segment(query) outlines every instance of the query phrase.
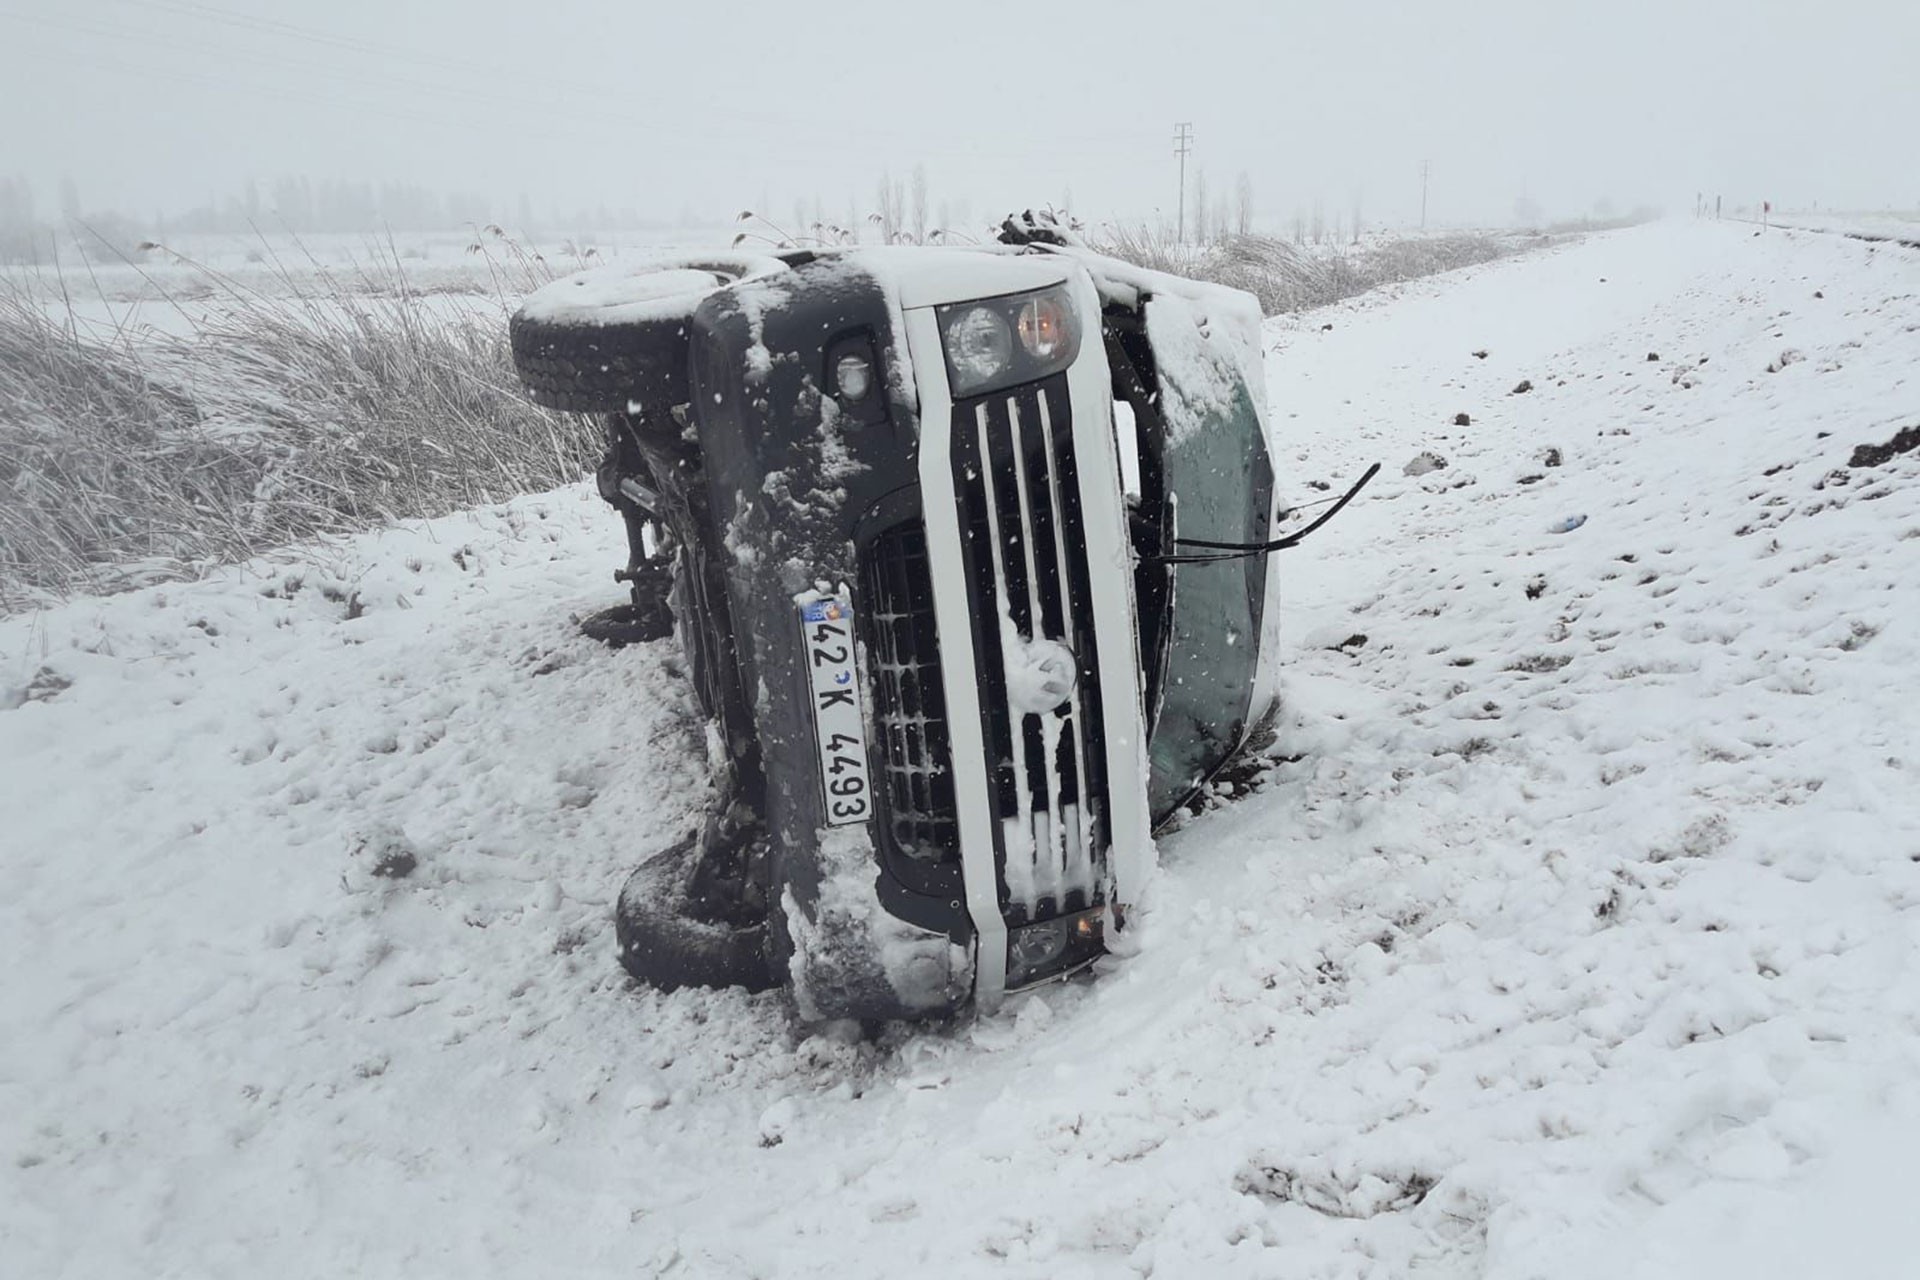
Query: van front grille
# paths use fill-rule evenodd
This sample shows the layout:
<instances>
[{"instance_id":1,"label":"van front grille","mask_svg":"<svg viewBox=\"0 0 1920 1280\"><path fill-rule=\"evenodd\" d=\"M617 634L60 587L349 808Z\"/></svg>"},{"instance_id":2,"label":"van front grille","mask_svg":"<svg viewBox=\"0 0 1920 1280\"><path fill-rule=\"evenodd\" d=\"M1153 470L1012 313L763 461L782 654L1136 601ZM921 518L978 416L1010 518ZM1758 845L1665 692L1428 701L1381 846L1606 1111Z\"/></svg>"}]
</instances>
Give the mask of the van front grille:
<instances>
[{"instance_id":1,"label":"van front grille","mask_svg":"<svg viewBox=\"0 0 1920 1280\"><path fill-rule=\"evenodd\" d=\"M1109 841L1097 640L1093 632L1086 542L1066 377L1055 378L955 404L952 459L967 565L990 792L995 806L1002 901L1011 924L1097 905ZM1058 655L1061 648L1072 656L1072 691L1054 705L1035 693L1035 655Z\"/></svg>"}]
</instances>

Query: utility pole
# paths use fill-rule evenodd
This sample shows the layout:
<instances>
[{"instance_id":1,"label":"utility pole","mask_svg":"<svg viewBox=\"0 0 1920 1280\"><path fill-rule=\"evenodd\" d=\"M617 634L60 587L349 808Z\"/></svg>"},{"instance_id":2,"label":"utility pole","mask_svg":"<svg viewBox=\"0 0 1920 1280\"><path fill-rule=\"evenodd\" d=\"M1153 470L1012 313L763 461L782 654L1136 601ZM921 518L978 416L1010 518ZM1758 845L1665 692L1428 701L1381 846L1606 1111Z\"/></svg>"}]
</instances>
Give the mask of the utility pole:
<instances>
[{"instance_id":1,"label":"utility pole","mask_svg":"<svg viewBox=\"0 0 1920 1280\"><path fill-rule=\"evenodd\" d=\"M1179 191L1177 243L1184 243L1184 210L1185 188L1184 174L1185 160L1190 151L1192 143L1192 124L1187 122L1182 122L1175 125L1176 132L1174 137L1175 153L1179 158Z\"/></svg>"},{"instance_id":2,"label":"utility pole","mask_svg":"<svg viewBox=\"0 0 1920 1280\"><path fill-rule=\"evenodd\" d=\"M1422 187L1420 226L1423 231L1427 224L1428 190L1431 160L1423 160L1421 167Z\"/></svg>"}]
</instances>

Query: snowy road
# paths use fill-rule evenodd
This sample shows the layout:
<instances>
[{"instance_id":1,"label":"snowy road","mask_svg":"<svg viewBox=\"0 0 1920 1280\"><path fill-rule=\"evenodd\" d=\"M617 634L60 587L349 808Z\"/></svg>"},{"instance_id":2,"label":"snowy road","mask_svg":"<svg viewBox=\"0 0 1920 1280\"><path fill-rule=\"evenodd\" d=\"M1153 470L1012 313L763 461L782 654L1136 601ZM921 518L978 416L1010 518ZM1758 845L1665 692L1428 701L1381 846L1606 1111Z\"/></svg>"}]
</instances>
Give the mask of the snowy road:
<instances>
[{"instance_id":1,"label":"snowy road","mask_svg":"<svg viewBox=\"0 0 1920 1280\"><path fill-rule=\"evenodd\" d=\"M574 637L567 615L607 602L619 530L584 488L352 541L292 562L0 622L0 1275L15 1276L1341 1276L1908 1277L1919 1240L1900 1177L1920 1130L1920 702L1920 450L1853 467L1852 452L1920 422L1920 252L1722 226L1657 225L1410 285L1268 327L1282 490L1303 499L1386 462L1365 498L1286 561L1287 756L1260 790L1166 835L1137 954L987 1018L862 1044L802 1033L774 994L635 992L619 978L607 910L623 868L674 838L701 786L688 702L665 645L608 654ZM399 880L371 874L379 858L406 853L418 868ZM1449 465L1403 476L1423 449Z\"/></svg>"}]
</instances>

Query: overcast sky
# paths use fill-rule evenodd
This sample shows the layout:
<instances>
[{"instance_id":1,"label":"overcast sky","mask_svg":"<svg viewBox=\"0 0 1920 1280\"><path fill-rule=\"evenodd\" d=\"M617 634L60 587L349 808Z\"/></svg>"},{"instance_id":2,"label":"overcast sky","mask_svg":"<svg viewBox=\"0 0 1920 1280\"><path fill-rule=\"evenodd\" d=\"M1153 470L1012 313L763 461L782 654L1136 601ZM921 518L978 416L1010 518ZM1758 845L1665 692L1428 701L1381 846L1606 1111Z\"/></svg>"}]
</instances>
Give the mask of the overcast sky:
<instances>
[{"instance_id":1,"label":"overcast sky","mask_svg":"<svg viewBox=\"0 0 1920 1280\"><path fill-rule=\"evenodd\" d=\"M1358 194L1369 222L1418 220L1422 161L1431 161L1430 214L1436 223L1506 222L1523 192L1554 214L1649 202L1686 212L1696 191L1827 207L1920 206L1920 6L1907 1L1618 0L1577 6L1534 0L1346 4L1110 0L1106 3L763 3L752 0L0 0L0 38L9 54L0 84L0 172L31 179L47 213L70 175L88 211L174 212L287 173L485 193L510 212L524 191L538 216L599 204L715 220L764 201L778 218L818 196L832 215L870 211L878 173L925 165L934 202L967 200L976 216L1066 197L1090 217L1171 214L1176 192L1173 122L1193 122L1194 156L1217 194L1247 171L1260 215L1280 223L1318 199L1344 216Z\"/></svg>"}]
</instances>

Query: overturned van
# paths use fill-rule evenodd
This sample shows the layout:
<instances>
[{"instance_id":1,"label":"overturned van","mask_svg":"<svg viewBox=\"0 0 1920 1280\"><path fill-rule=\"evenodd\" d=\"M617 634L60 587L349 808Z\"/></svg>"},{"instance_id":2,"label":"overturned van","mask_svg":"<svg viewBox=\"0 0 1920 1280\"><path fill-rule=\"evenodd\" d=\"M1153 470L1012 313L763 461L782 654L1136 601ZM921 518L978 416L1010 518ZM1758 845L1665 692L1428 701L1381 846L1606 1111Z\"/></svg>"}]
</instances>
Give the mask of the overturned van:
<instances>
[{"instance_id":1,"label":"overturned van","mask_svg":"<svg viewBox=\"0 0 1920 1280\"><path fill-rule=\"evenodd\" d=\"M885 247L683 256L569 276L533 293L512 322L515 363L535 400L604 418L610 444L600 489L628 523L632 601L593 622L608 639L678 638L712 727L710 753L723 800L702 825L632 873L616 914L623 964L653 985L789 985L805 1017L879 1019L943 1013L1076 972L1104 953L1153 867L1151 832L1237 751L1274 701L1267 589L1274 510L1256 304L1250 295L1138 269L1091 252L1047 218L1009 219L1001 243L978 248Z\"/></svg>"}]
</instances>

